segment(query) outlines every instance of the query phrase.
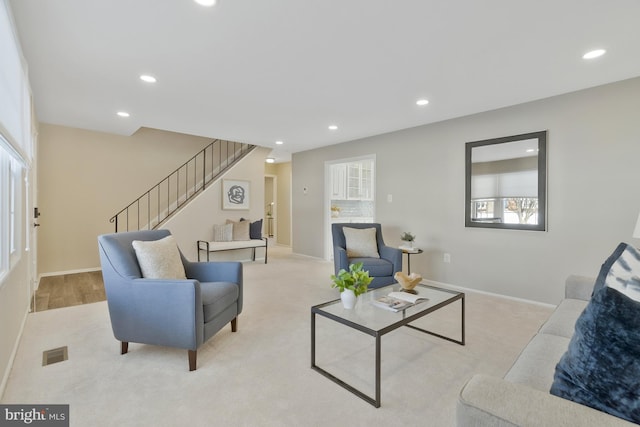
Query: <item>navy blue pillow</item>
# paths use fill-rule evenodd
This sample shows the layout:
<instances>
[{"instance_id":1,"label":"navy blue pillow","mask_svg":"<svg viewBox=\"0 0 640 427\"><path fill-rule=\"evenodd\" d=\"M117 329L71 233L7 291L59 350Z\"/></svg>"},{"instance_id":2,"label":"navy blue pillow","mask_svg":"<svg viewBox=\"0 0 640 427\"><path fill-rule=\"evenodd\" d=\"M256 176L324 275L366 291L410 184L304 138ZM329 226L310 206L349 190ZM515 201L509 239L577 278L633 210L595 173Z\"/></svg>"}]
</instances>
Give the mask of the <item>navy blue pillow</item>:
<instances>
[{"instance_id":1,"label":"navy blue pillow","mask_svg":"<svg viewBox=\"0 0 640 427\"><path fill-rule=\"evenodd\" d=\"M252 239L262 239L262 228L263 220L261 219L259 220L251 223L250 226L250 231L249 231L251 240Z\"/></svg>"},{"instance_id":2,"label":"navy blue pillow","mask_svg":"<svg viewBox=\"0 0 640 427\"><path fill-rule=\"evenodd\" d=\"M550 393L599 410L635 423L640 423L640 302L638 293L640 252L626 244L622 250L618 247L612 256L604 263L609 265L609 269L604 272L604 265L599 277L602 276L601 287L595 291L589 303L576 322L575 331L567 351L556 366L555 376Z\"/></svg>"},{"instance_id":3,"label":"navy blue pillow","mask_svg":"<svg viewBox=\"0 0 640 427\"><path fill-rule=\"evenodd\" d=\"M250 223L250 230L249 228L250 239L262 239L262 229L263 219L260 219L260 220L253 222ZM248 221L250 220L244 218L240 218L240 221Z\"/></svg>"},{"instance_id":4,"label":"navy blue pillow","mask_svg":"<svg viewBox=\"0 0 640 427\"><path fill-rule=\"evenodd\" d=\"M626 250L628 245L625 243L620 243L614 251L609 257L602 265L598 276L595 283L593 291L592 296L599 290L605 286L605 282L610 270L613 265L618 259L622 253Z\"/></svg>"}]
</instances>

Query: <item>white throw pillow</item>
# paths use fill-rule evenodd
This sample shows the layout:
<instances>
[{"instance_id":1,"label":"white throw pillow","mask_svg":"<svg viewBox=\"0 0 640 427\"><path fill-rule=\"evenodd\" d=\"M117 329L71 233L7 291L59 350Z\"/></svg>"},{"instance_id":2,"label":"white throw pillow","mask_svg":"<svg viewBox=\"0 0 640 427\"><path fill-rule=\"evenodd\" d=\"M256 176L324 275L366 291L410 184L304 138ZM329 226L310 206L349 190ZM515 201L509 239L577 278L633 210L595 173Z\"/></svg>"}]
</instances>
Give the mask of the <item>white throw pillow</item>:
<instances>
[{"instance_id":1,"label":"white throw pillow","mask_svg":"<svg viewBox=\"0 0 640 427\"><path fill-rule=\"evenodd\" d=\"M227 220L227 224L232 224L233 229L232 236L232 240L237 241L243 241L250 240L250 221L242 221L236 222L231 220Z\"/></svg>"},{"instance_id":2,"label":"white throw pillow","mask_svg":"<svg viewBox=\"0 0 640 427\"><path fill-rule=\"evenodd\" d=\"M186 279L186 275L177 245L172 235L170 235L162 239L153 241L144 241L134 240L132 243L143 277L151 279Z\"/></svg>"},{"instance_id":3,"label":"white throw pillow","mask_svg":"<svg viewBox=\"0 0 640 427\"><path fill-rule=\"evenodd\" d=\"M376 232L376 228L371 228L359 229L348 227L343 227L343 232L345 236L347 257L351 258L358 257L367 257L380 258L377 247Z\"/></svg>"},{"instance_id":4,"label":"white throw pillow","mask_svg":"<svg viewBox=\"0 0 640 427\"><path fill-rule=\"evenodd\" d=\"M227 242L233 240L233 224L224 224L222 225L214 225L213 231L214 231L213 241L220 242Z\"/></svg>"}]
</instances>

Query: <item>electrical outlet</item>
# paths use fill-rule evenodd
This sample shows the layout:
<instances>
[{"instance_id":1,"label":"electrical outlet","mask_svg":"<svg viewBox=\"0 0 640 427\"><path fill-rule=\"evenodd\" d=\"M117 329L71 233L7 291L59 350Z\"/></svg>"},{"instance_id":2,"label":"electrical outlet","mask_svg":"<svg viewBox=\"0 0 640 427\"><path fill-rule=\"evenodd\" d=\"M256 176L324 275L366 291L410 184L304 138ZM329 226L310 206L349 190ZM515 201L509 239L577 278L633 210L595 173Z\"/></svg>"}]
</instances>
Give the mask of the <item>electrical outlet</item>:
<instances>
[{"instance_id":1,"label":"electrical outlet","mask_svg":"<svg viewBox=\"0 0 640 427\"><path fill-rule=\"evenodd\" d=\"M449 253L444 253L443 261L446 263L451 263L451 254Z\"/></svg>"}]
</instances>

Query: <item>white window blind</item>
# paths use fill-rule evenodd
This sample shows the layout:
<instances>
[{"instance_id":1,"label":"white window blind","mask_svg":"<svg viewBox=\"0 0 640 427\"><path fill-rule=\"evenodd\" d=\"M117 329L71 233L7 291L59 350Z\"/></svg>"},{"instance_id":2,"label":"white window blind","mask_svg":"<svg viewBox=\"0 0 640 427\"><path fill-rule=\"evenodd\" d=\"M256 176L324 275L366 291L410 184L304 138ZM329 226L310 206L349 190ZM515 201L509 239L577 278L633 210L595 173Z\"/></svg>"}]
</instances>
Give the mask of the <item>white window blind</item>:
<instances>
[{"instance_id":1,"label":"white window blind","mask_svg":"<svg viewBox=\"0 0 640 427\"><path fill-rule=\"evenodd\" d=\"M499 198L521 197L534 198L538 198L538 186L537 171L529 171L524 171L495 174L472 175L471 179L472 193L474 199Z\"/></svg>"},{"instance_id":2,"label":"white window blind","mask_svg":"<svg viewBox=\"0 0 640 427\"><path fill-rule=\"evenodd\" d=\"M7 0L0 0L0 131L5 137L5 142L11 147L5 147L9 151L14 153L27 164L31 162L32 151L31 124L31 99L26 66L22 58L21 52L8 2Z\"/></svg>"},{"instance_id":3,"label":"white window blind","mask_svg":"<svg viewBox=\"0 0 640 427\"><path fill-rule=\"evenodd\" d=\"M23 59L8 0L0 0L0 287L5 276L20 258L23 251L23 231L25 208L24 188L33 153L31 98L26 65Z\"/></svg>"}]
</instances>

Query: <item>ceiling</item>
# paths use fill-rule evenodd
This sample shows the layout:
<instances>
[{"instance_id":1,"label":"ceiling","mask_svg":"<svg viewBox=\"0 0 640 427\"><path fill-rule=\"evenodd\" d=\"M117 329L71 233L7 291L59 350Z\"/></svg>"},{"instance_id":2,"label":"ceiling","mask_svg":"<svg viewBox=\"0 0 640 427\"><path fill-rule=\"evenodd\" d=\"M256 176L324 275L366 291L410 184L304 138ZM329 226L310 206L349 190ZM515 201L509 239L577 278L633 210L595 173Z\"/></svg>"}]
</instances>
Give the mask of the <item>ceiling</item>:
<instances>
[{"instance_id":1,"label":"ceiling","mask_svg":"<svg viewBox=\"0 0 640 427\"><path fill-rule=\"evenodd\" d=\"M289 159L291 153L522 103L634 77L640 76L640 1L636 0L304 0L219 0L215 7L206 8L188 0L9 0L27 62L38 121L129 136L142 126L201 136L246 142L272 148L277 161ZM607 49L606 55L590 61L582 59L583 53L596 48ZM139 80L140 73L156 76L154 85ZM427 106L415 105L420 97L430 100ZM129 118L117 117L118 110L131 113ZM338 130L328 130L330 123L338 126Z\"/></svg>"}]
</instances>

